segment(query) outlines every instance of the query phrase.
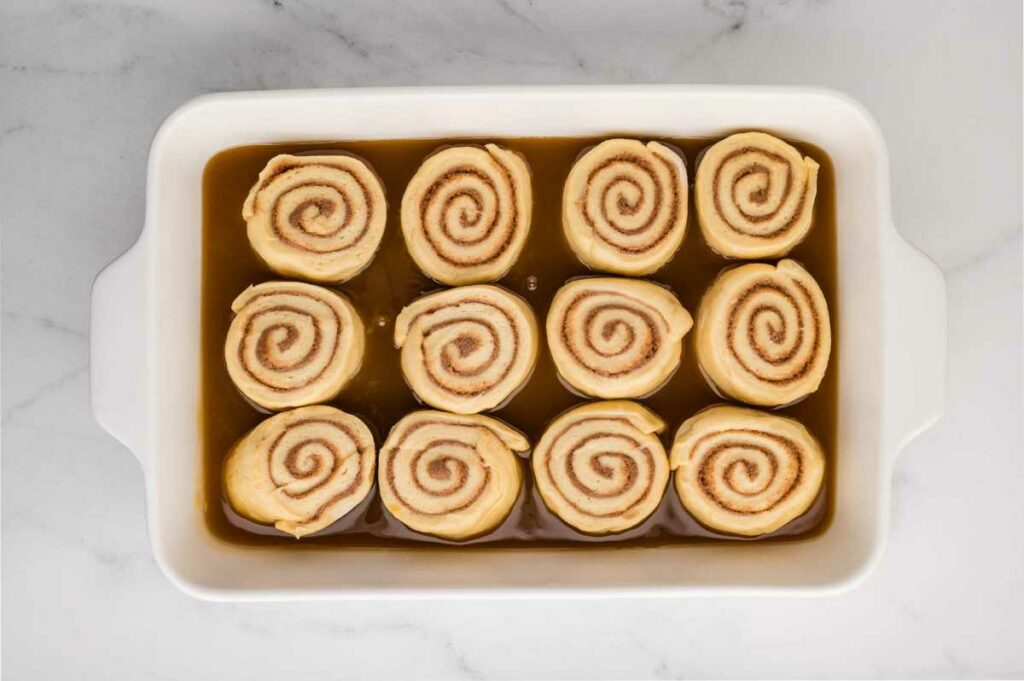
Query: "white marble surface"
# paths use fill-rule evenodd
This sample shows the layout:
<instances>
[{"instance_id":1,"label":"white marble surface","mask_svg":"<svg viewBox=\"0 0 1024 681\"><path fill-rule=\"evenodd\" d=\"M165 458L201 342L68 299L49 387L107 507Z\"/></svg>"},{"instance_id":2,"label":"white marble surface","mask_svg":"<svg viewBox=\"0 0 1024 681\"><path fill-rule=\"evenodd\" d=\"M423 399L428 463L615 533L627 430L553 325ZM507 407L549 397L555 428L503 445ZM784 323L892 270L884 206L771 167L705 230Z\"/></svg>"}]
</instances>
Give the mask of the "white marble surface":
<instances>
[{"instance_id":1,"label":"white marble surface","mask_svg":"<svg viewBox=\"0 0 1024 681\"><path fill-rule=\"evenodd\" d=\"M755 2L715 0L702 3L489 1L435 2L276 0L266 2L3 0L0 9L0 215L3 227L2 469L3 669L6 679L353 678L584 678L784 676L972 676L1024 674L1024 553L1019 520L1024 514L1022 436L1021 5L1014 0L982 2ZM150 138L165 115L196 94L220 90L363 85L594 82L703 82L813 84L839 88L861 100L878 117L892 152L895 217L901 232L940 263L948 277L950 308L950 398L947 418L908 448L896 471L893 532L881 566L853 593L827 599L358 603L222 605L194 601L178 592L158 573L146 541L142 476L135 460L92 422L88 402L89 293L93 275L135 239L143 221L145 164Z\"/></svg>"}]
</instances>

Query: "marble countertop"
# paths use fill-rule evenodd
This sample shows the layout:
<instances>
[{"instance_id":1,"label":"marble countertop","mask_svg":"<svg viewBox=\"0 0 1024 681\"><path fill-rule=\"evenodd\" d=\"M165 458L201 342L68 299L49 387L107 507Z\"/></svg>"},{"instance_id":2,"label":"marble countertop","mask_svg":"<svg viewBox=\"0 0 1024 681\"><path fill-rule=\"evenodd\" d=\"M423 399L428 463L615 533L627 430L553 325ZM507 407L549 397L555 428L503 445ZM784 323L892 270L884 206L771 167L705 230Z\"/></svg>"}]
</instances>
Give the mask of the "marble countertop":
<instances>
[{"instance_id":1,"label":"marble countertop","mask_svg":"<svg viewBox=\"0 0 1024 681\"><path fill-rule=\"evenodd\" d=\"M3 226L2 479L3 670L7 679L518 678L594 678L782 676L981 676L1024 675L1024 585L1022 413L1021 12L1020 2L755 1L655 2L467 0L456 2L284 0L234 2L131 0L5 0L0 9L0 214ZM821 85L845 91L864 103L878 119L891 149L894 213L899 230L943 267L949 287L949 403L946 418L907 448L895 471L892 533L881 566L860 588L839 597L795 599L211 604L186 597L160 575L147 544L142 473L133 457L95 425L88 404L89 286L98 269L133 243L143 223L146 158L151 137L163 118L190 97L220 90L373 85L562 83L761 83Z\"/></svg>"}]
</instances>

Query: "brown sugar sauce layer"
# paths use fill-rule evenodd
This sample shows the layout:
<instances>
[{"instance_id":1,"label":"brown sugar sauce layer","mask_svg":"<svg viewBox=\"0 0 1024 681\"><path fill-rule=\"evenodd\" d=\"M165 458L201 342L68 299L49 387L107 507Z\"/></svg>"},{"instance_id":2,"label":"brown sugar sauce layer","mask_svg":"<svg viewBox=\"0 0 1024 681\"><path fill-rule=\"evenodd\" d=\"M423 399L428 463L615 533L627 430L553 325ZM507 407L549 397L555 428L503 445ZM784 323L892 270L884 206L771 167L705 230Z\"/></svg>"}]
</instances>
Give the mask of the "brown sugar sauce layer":
<instances>
[{"instance_id":1,"label":"brown sugar sauce layer","mask_svg":"<svg viewBox=\"0 0 1024 681\"><path fill-rule=\"evenodd\" d=\"M525 297L536 314L541 331L539 362L528 383L492 415L523 431L534 445L555 415L585 400L560 382L542 336L547 307L559 287L570 278L595 274L579 263L564 240L561 225L562 188L574 160L586 149L617 134L596 138L512 138L293 143L239 147L222 151L208 162L203 177L200 426L203 467L201 498L208 527L217 538L234 544L299 547L385 547L454 544L407 529L383 510L376 488L365 501L331 527L299 541L271 527L254 523L234 513L223 494L222 465L233 444L265 418L235 388L226 370L222 348L232 318L231 301L249 285L282 278L274 274L249 247L241 206L264 165L276 154L351 153L366 159L382 179L387 195L387 227L374 262L352 280L334 287L350 298L367 328L366 354L361 369L332 404L363 418L375 433L378 449L395 421L421 406L403 380L398 350L393 347L394 320L401 308L421 295L442 288L420 272L406 250L398 220L402 193L424 158L441 146L492 141L523 154L531 168L534 200L531 232L519 260L499 284ZM808 237L788 255L803 264L819 283L829 306L834 335L830 366L818 391L796 404L777 410L802 422L820 441L828 458L826 478L819 496L805 514L773 533L750 539L717 533L701 526L681 505L671 479L656 513L628 532L600 537L585 535L566 525L546 508L535 489L528 461L523 459L524 489L508 518L493 532L457 545L499 547L566 547L589 543L620 547L704 541L790 541L809 538L826 530L832 514L833 458L837 441L838 386L836 225L833 167L827 155L816 146L789 140L798 149L821 164L813 224ZM700 298L719 271L738 262L719 257L703 241L693 208L692 182L699 153L718 139L670 138L623 132L624 137L662 140L685 154L691 188L686 237L674 259L648 279L670 287L694 317ZM641 401L668 424L661 438L668 451L678 425L702 408L720 401L701 374L692 349L692 331L685 340L681 367L657 392Z\"/></svg>"}]
</instances>

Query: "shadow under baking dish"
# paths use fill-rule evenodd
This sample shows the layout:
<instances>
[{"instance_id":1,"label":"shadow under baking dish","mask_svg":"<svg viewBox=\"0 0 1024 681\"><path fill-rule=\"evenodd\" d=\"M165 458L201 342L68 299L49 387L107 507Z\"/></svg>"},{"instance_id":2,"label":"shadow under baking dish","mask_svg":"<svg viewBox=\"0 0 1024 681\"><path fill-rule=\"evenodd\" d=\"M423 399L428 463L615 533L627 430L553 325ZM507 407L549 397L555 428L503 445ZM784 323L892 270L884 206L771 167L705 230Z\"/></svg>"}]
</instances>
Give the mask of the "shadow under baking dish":
<instances>
[{"instance_id":1,"label":"shadow under baking dish","mask_svg":"<svg viewBox=\"0 0 1024 681\"><path fill-rule=\"evenodd\" d=\"M374 489L369 498L331 527L299 541L273 527L253 523L235 513L223 497L222 464L233 444L266 417L242 398L227 374L222 348L232 316L230 302L248 286L280 278L261 262L249 246L240 207L262 168L274 154L346 151L367 159L384 182L388 203L388 223L378 255L364 272L336 288L351 298L367 328L366 355L361 370L332 405L363 417L376 433L378 447L396 420L421 406L403 380L398 351L392 346L393 324L399 309L421 295L441 287L420 272L405 250L398 215L403 190L425 157L440 146L460 143L460 139L291 143L230 148L209 159L203 177L203 206L200 425L203 471L201 498L209 529L219 539L235 544L300 547L432 546L454 543L411 531L385 512ZM631 133L593 138L497 138L465 142L493 141L524 154L532 170L534 203L531 232L519 261L499 283L526 298L536 313L542 336L538 364L528 384L493 415L522 430L535 443L552 417L583 400L560 383L543 339L543 321L554 293L569 278L593 273L580 264L565 243L561 228L561 190L574 160L584 149L613 136L659 139L676 146L685 156L691 185L689 220L684 243L672 262L648 278L671 288L694 317L701 296L719 271L737 263L718 256L707 247L697 227L692 198L695 159L717 139L668 138ZM702 541L789 541L809 538L826 530L831 517L838 406L837 276L834 174L829 156L813 145L791 141L794 146L820 163L814 221L809 237L788 256L801 262L818 281L830 307L833 343L829 369L818 392L779 411L804 423L824 447L829 465L821 493L806 513L775 532L751 539L717 533L700 525L681 505L671 480L657 511L641 525L618 535L594 537L577 532L547 510L534 487L528 460L523 460L524 491L509 517L496 531L457 545L485 545L489 547L564 547L585 542L620 547ZM683 359L678 371L658 392L641 401L668 423L662 439L668 450L678 425L702 408L721 401L703 379L692 350L692 331L684 341Z\"/></svg>"}]
</instances>

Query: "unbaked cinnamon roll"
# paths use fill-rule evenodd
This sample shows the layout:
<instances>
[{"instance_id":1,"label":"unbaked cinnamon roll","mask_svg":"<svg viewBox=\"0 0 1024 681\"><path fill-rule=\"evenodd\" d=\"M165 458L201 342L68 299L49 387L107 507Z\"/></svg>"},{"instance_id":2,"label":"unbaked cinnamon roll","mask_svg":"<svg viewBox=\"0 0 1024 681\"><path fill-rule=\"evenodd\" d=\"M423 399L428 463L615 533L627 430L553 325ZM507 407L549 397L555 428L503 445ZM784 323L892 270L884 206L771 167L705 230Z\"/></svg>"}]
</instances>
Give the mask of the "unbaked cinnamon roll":
<instances>
[{"instance_id":1,"label":"unbaked cinnamon roll","mask_svg":"<svg viewBox=\"0 0 1024 681\"><path fill-rule=\"evenodd\" d=\"M793 260L782 260L775 266L768 264L748 264L728 270L719 275L702 298L696 324L696 351L700 366L711 382L722 392L735 399L758 405L775 406L788 404L817 390L827 370L831 348L830 320L826 301L818 284L806 270Z\"/></svg>"},{"instance_id":2,"label":"unbaked cinnamon roll","mask_svg":"<svg viewBox=\"0 0 1024 681\"><path fill-rule=\"evenodd\" d=\"M649 282L623 278L585 278L570 281L557 292L549 309L546 326L548 344L558 371L564 380L582 393L603 398L642 397L661 386L677 368L681 360L682 339L692 326L692 318L669 290Z\"/></svg>"},{"instance_id":3,"label":"unbaked cinnamon roll","mask_svg":"<svg viewBox=\"0 0 1024 681\"><path fill-rule=\"evenodd\" d=\"M525 451L530 447L525 436L498 420L478 415L458 415L435 411L417 411L401 419L392 429L380 452L379 483L382 502L394 517L413 530L452 540L468 539L488 532L496 527L507 517L522 488L522 469L515 452Z\"/></svg>"},{"instance_id":4,"label":"unbaked cinnamon roll","mask_svg":"<svg viewBox=\"0 0 1024 681\"><path fill-rule=\"evenodd\" d=\"M695 197L698 220L705 239L712 249L725 256L750 259L784 256L803 239L811 228L819 165L811 158L803 156L792 146L768 134L749 132L733 135L715 144L704 153L696 170Z\"/></svg>"},{"instance_id":5,"label":"unbaked cinnamon roll","mask_svg":"<svg viewBox=\"0 0 1024 681\"><path fill-rule=\"evenodd\" d=\"M657 435L666 426L656 415L637 403L625 401L609 401L585 404L562 414L553 421L539 441L531 457L535 480L545 505L565 522L583 532L591 534L606 534L624 531L641 523L658 507L669 477L668 458Z\"/></svg>"},{"instance_id":6,"label":"unbaked cinnamon roll","mask_svg":"<svg viewBox=\"0 0 1024 681\"><path fill-rule=\"evenodd\" d=\"M721 405L709 408L684 422L677 433L671 452L671 465L675 473L675 487L685 508L703 524L718 531L746 536L755 536L776 530L806 512L818 495L824 476L825 461L821 446L802 424L792 419L752 409Z\"/></svg>"},{"instance_id":7,"label":"unbaked cinnamon roll","mask_svg":"<svg viewBox=\"0 0 1024 681\"><path fill-rule=\"evenodd\" d=\"M235 317L230 325L225 344L225 358L230 376L240 391L253 402L269 410L277 410L323 402L336 396L360 367L365 347L364 327L352 304L339 293L311 284L276 281L252 286L239 295L232 304Z\"/></svg>"},{"instance_id":8,"label":"unbaked cinnamon roll","mask_svg":"<svg viewBox=\"0 0 1024 681\"><path fill-rule=\"evenodd\" d=\"M422 401L437 408L461 414L475 413L497 407L514 394L528 379L536 363L538 349L538 328L530 305L516 295L496 286L478 285L445 290L422 297L403 309L395 320L395 346L401 348L401 365L407 382Z\"/></svg>"},{"instance_id":9,"label":"unbaked cinnamon roll","mask_svg":"<svg viewBox=\"0 0 1024 681\"><path fill-rule=\"evenodd\" d=\"M280 413L265 420L235 445L224 465L224 483L228 500L237 513L256 522L269 524L298 538L326 528L357 506L371 490L374 478L376 455L373 438L368 428L359 418L329 406L315 405Z\"/></svg>"},{"instance_id":10,"label":"unbaked cinnamon roll","mask_svg":"<svg viewBox=\"0 0 1024 681\"><path fill-rule=\"evenodd\" d=\"M532 205L532 193L529 167L519 154L493 144L482 146L458 146L442 149L425 160L407 187L402 200L401 225L407 247L412 257L423 272L436 281L450 285L461 285L498 280L509 270L520 254L530 229Z\"/></svg>"},{"instance_id":11,"label":"unbaked cinnamon roll","mask_svg":"<svg viewBox=\"0 0 1024 681\"><path fill-rule=\"evenodd\" d=\"M387 211L383 185L366 162L356 157L344 155L307 156L278 155L269 161L243 205L242 216L246 220L248 237L254 250L271 268L282 275L322 282L341 282L353 277L369 264L377 250L384 232Z\"/></svg>"},{"instance_id":12,"label":"unbaked cinnamon roll","mask_svg":"<svg viewBox=\"0 0 1024 681\"><path fill-rule=\"evenodd\" d=\"M687 217L687 176L685 164L678 153L658 142L645 143L629 139L612 139L601 143L589 150L574 164L566 181L563 197L563 230L569 244L581 262L594 269L629 275L644 275L659 269L675 254L683 239Z\"/></svg>"}]
</instances>

